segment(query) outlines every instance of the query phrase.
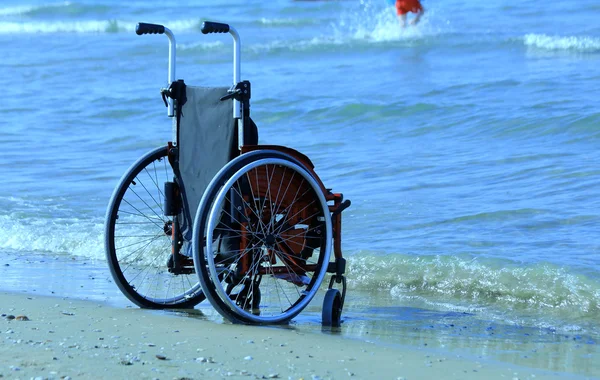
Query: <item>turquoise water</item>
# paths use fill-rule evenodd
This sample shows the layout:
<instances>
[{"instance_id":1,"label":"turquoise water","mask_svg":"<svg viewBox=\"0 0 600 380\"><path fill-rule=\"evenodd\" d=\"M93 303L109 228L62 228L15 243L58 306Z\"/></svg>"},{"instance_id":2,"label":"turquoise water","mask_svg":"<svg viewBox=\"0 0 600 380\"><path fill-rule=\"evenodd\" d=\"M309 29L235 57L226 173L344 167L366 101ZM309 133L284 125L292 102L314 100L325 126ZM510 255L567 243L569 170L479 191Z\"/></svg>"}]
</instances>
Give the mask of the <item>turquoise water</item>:
<instances>
[{"instance_id":1,"label":"turquoise water","mask_svg":"<svg viewBox=\"0 0 600 380\"><path fill-rule=\"evenodd\" d=\"M136 36L133 29L138 21L166 24L177 36L178 77L196 85L223 85L231 82L231 42L229 36L200 34L199 26L206 18L235 25L242 38L242 78L253 82L252 112L262 143L288 145L310 156L325 184L354 202L344 214L343 250L349 261L348 323L376 313L364 307L412 307L441 312L469 313L495 323L586 335L594 342L600 337L600 151L600 23L600 5L590 0L571 3L551 0L542 5L529 0L508 6L499 1L468 3L446 0L422 2L427 11L419 26L402 30L386 1L133 1L7 1L0 4L1 87L6 89L0 105L2 150L0 154L0 250L19 257L31 254L103 260L103 217L112 191L121 175L137 157L171 139L170 123L158 91L167 79L167 40L162 36ZM10 291L12 281L0 285Z\"/></svg>"}]
</instances>

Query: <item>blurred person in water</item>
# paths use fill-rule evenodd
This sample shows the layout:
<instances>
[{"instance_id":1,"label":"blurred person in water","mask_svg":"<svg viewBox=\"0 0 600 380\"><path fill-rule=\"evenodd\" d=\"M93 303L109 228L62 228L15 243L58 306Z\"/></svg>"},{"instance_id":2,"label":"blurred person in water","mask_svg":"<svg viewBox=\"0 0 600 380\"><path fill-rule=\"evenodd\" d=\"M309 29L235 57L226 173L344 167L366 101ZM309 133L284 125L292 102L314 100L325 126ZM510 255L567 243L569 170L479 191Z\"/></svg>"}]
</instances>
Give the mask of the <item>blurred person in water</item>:
<instances>
[{"instance_id":1,"label":"blurred person in water","mask_svg":"<svg viewBox=\"0 0 600 380\"><path fill-rule=\"evenodd\" d=\"M410 21L410 25L416 25L424 13L424 10L419 0L396 0L395 5L397 13L398 18L403 29L406 25L407 19L407 14L410 12L415 13L416 16Z\"/></svg>"}]
</instances>

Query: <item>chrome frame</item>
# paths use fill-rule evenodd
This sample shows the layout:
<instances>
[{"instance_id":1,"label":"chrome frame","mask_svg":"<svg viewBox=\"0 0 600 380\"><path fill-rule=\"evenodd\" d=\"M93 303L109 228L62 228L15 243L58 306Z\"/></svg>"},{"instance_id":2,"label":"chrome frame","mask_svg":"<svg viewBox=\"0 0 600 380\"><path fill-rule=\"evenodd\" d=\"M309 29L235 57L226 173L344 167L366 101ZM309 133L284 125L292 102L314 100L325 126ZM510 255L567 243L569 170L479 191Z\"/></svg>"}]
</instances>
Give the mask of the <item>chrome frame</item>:
<instances>
[{"instance_id":1,"label":"chrome frame","mask_svg":"<svg viewBox=\"0 0 600 380\"><path fill-rule=\"evenodd\" d=\"M176 78L176 41L174 35L171 30L164 26L164 34L166 34L169 40L169 54L168 73L168 77L167 86L170 86ZM174 110L174 102L172 98L167 97L168 109L167 113L168 117L172 117L175 115Z\"/></svg>"}]
</instances>

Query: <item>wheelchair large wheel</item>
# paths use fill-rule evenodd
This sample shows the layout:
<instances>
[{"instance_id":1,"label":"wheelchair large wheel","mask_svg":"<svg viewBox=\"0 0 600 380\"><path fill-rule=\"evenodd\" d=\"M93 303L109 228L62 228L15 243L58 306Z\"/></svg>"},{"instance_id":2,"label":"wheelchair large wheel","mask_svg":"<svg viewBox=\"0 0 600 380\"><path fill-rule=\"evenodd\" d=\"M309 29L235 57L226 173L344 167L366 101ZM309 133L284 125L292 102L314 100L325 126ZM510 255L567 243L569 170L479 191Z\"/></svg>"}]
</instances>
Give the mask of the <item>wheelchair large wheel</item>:
<instances>
[{"instance_id":1,"label":"wheelchair large wheel","mask_svg":"<svg viewBox=\"0 0 600 380\"><path fill-rule=\"evenodd\" d=\"M170 308L190 308L205 299L192 264L189 258L188 270L176 275L168 271L173 262L171 253L173 228L173 218L165 216L163 212L164 202L164 182L173 180L173 170L167 158L167 146L153 150L139 159L125 174L114 191L108 207L105 224L105 244L106 256L113 279L127 298L140 307L157 309Z\"/></svg>"},{"instance_id":2,"label":"wheelchair large wheel","mask_svg":"<svg viewBox=\"0 0 600 380\"><path fill-rule=\"evenodd\" d=\"M328 205L319 181L301 164L286 154L270 151L257 151L239 156L218 173L209 186L203 197L194 222L194 263L205 294L219 313L234 323L263 324L286 323L305 308L316 293L327 271L332 245L332 224Z\"/></svg>"}]
</instances>

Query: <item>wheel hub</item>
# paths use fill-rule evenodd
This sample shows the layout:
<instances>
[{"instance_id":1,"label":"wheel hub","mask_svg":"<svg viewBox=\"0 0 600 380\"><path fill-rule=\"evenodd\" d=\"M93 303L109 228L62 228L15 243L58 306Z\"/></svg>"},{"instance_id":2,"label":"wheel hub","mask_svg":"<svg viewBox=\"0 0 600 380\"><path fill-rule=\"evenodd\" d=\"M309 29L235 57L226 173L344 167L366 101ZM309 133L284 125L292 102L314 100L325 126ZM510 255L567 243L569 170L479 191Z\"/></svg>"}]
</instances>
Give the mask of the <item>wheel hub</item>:
<instances>
[{"instance_id":1,"label":"wheel hub","mask_svg":"<svg viewBox=\"0 0 600 380\"><path fill-rule=\"evenodd\" d=\"M267 247L268 248L272 248L275 243L275 236L271 234L265 236L265 244Z\"/></svg>"}]
</instances>

